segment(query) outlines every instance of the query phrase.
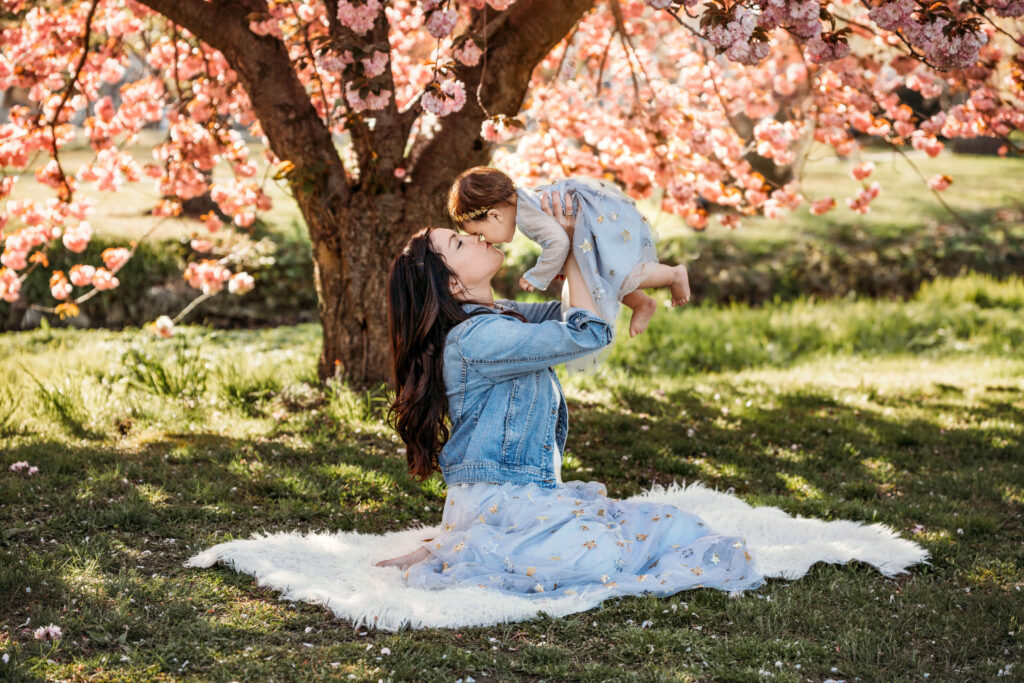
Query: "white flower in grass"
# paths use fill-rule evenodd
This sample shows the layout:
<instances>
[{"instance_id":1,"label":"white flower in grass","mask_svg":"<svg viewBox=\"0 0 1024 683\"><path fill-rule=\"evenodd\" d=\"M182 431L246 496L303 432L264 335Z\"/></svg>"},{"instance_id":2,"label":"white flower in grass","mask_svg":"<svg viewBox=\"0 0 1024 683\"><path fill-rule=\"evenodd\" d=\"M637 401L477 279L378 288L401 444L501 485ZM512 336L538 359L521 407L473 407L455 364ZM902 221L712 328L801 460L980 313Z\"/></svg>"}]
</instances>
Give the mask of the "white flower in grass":
<instances>
[{"instance_id":1,"label":"white flower in grass","mask_svg":"<svg viewBox=\"0 0 1024 683\"><path fill-rule=\"evenodd\" d=\"M34 632L34 638L37 640L52 640L59 639L62 635L62 631L60 627L52 623L45 626L37 628Z\"/></svg>"}]
</instances>

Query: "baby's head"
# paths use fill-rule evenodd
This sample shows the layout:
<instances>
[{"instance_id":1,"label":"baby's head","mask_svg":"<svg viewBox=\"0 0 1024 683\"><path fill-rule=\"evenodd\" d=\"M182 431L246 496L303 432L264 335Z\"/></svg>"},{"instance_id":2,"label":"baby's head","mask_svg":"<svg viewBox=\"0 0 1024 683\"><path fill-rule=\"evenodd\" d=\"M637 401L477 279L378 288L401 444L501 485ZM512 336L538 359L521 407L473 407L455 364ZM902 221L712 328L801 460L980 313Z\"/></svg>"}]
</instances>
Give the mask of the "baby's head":
<instances>
[{"instance_id":1,"label":"baby's head","mask_svg":"<svg viewBox=\"0 0 1024 683\"><path fill-rule=\"evenodd\" d=\"M477 166L462 172L454 182L448 196L448 209L459 228L470 234L479 236L491 244L510 242L515 234L516 200L515 185L505 173L489 167Z\"/></svg>"}]
</instances>

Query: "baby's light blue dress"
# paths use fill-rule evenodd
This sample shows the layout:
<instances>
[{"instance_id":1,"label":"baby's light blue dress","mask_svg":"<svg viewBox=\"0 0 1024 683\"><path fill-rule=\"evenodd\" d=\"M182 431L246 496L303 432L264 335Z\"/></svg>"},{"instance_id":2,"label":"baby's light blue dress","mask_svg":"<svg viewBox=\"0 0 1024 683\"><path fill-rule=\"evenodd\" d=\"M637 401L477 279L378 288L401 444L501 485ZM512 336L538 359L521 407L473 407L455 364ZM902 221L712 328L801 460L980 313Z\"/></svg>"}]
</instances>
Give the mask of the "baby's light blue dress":
<instances>
[{"instance_id":1,"label":"baby's light blue dress","mask_svg":"<svg viewBox=\"0 0 1024 683\"><path fill-rule=\"evenodd\" d=\"M611 325L614 334L621 299L638 287L658 261L655 245L656 237L647 220L637 209L633 200L628 197L613 183L580 176L529 189L520 189L517 193L520 201L529 204L517 211L517 223L526 236L543 244L543 231L549 229L539 214L541 194L556 190L561 197L567 192L572 193L576 218L572 243L573 252L601 317ZM602 354L594 354L566 365L570 371L587 371L595 368ZM537 272L543 289L547 288L549 278L558 271L540 267L546 260L543 253L536 267L527 272L526 277Z\"/></svg>"},{"instance_id":2,"label":"baby's light blue dress","mask_svg":"<svg viewBox=\"0 0 1024 683\"><path fill-rule=\"evenodd\" d=\"M756 588L764 582L743 539L716 534L698 517L669 505L608 498L605 487L598 482L562 481L559 474L555 488L528 485L483 483L458 484L448 489L440 532L420 544L432 553L428 559L411 566L405 574L408 585L432 590L466 584L524 596L543 597L578 594L605 598L646 593L665 596L690 588L707 587L733 592Z\"/></svg>"}]
</instances>

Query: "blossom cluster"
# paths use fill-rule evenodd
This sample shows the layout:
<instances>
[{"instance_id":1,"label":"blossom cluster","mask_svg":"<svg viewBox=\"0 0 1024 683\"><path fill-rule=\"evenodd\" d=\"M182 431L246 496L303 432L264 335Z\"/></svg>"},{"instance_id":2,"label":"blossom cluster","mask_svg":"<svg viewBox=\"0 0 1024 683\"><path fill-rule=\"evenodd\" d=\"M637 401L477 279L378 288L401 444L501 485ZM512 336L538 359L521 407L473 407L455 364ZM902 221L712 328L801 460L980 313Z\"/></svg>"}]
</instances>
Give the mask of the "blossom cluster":
<instances>
[{"instance_id":1,"label":"blossom cluster","mask_svg":"<svg viewBox=\"0 0 1024 683\"><path fill-rule=\"evenodd\" d=\"M10 465L9 469L14 472L24 472L30 476L37 474L40 469L36 466L32 466L26 461L19 461Z\"/></svg>"},{"instance_id":2,"label":"blossom cluster","mask_svg":"<svg viewBox=\"0 0 1024 683\"><path fill-rule=\"evenodd\" d=\"M447 78L435 87L429 88L422 96L421 103L424 109L440 117L447 116L462 109L466 101L465 85L455 78Z\"/></svg>"},{"instance_id":3,"label":"blossom cluster","mask_svg":"<svg viewBox=\"0 0 1024 683\"><path fill-rule=\"evenodd\" d=\"M59 639L62 635L62 629L58 626L52 623L45 626L41 626L34 631L34 638L37 640L54 640Z\"/></svg>"},{"instance_id":4,"label":"blossom cluster","mask_svg":"<svg viewBox=\"0 0 1024 683\"><path fill-rule=\"evenodd\" d=\"M374 23L382 8L381 0L367 0L361 3L354 3L349 0L338 0L337 18L340 22L357 34L363 34L372 29Z\"/></svg>"},{"instance_id":5,"label":"blossom cluster","mask_svg":"<svg viewBox=\"0 0 1024 683\"><path fill-rule=\"evenodd\" d=\"M985 32L969 23L964 23L949 14L921 9L914 0L888 0L877 5L868 12L869 18L880 27L888 31L900 33L913 45L922 51L930 64L944 70L964 68L973 65L978 59L979 50L989 41ZM1012 5L1019 4L1024 14L1024 3L1005 2L1003 11L1018 11ZM932 7L946 8L941 2Z\"/></svg>"}]
</instances>

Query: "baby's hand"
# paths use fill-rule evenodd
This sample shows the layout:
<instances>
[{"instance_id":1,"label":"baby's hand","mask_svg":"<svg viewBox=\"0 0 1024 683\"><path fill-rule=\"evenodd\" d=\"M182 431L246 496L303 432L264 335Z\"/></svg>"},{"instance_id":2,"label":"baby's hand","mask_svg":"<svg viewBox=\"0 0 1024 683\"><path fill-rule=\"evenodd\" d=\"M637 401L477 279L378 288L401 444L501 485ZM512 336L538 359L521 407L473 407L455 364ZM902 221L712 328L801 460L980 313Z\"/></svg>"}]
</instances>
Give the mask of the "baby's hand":
<instances>
[{"instance_id":1,"label":"baby's hand","mask_svg":"<svg viewBox=\"0 0 1024 683\"><path fill-rule=\"evenodd\" d=\"M519 284L520 288L527 292L531 292L535 290L535 287L531 284L523 277L521 277L518 284Z\"/></svg>"}]
</instances>

